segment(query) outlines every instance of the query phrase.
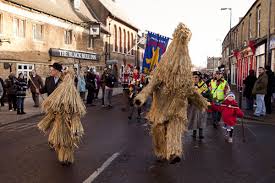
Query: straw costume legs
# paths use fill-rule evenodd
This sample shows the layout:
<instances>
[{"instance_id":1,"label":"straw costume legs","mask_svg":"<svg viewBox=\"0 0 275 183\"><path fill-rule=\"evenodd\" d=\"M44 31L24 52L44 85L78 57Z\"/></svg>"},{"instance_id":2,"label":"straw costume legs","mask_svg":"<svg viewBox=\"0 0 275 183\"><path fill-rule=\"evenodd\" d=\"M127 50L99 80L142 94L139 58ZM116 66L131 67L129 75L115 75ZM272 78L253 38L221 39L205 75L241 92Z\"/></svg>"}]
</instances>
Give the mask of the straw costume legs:
<instances>
[{"instance_id":1,"label":"straw costume legs","mask_svg":"<svg viewBox=\"0 0 275 183\"><path fill-rule=\"evenodd\" d=\"M183 123L176 120L172 120L170 121L166 121L165 123L161 124L156 124L158 125L152 127L152 132L151 130L153 140L154 152L158 159L174 160L172 159L176 157L181 157L183 152L182 138L183 132Z\"/></svg>"}]
</instances>

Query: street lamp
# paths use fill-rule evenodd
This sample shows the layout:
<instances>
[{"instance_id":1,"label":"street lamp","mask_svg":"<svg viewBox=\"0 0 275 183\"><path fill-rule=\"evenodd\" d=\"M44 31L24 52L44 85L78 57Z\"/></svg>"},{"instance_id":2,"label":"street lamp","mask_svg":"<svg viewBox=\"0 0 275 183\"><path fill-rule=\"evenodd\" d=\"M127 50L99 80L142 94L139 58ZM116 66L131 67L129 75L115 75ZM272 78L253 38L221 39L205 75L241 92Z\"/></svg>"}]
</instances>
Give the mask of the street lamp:
<instances>
[{"instance_id":1,"label":"street lamp","mask_svg":"<svg viewBox=\"0 0 275 183\"><path fill-rule=\"evenodd\" d=\"M228 10L230 11L230 22L229 37L229 56L228 57L230 57L232 51L232 47L231 40L232 42L231 37L231 31L232 33L231 29L232 17L232 8L221 8L221 11ZM229 63L229 67L230 79L231 81L231 62L230 58L228 58Z\"/></svg>"}]
</instances>

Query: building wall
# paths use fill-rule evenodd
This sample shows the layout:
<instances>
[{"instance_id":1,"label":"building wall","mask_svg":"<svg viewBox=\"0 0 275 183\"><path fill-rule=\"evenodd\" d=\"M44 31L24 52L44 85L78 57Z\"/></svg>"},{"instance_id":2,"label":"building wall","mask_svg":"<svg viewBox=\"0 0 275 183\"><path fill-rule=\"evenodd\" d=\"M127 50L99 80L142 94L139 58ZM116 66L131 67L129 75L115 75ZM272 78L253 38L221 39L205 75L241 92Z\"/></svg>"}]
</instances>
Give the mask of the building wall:
<instances>
[{"instance_id":1,"label":"building wall","mask_svg":"<svg viewBox=\"0 0 275 183\"><path fill-rule=\"evenodd\" d=\"M89 48L89 40L88 29L84 29L83 27L73 24L57 18L18 7L12 6L14 5L0 2L1 3L0 12L2 19L1 31L0 38L9 38L11 43L3 43L0 47L0 72L5 78L9 74L9 70L3 70L3 62L14 63L12 68L14 72L16 68L16 64L24 63L33 64L41 75L46 76L48 69L48 65L53 62L60 62L64 64L75 64L80 62L84 65L104 65L104 58L102 55L100 61L91 61L68 58L63 58L59 57L51 58L50 57L48 52L50 48L58 48L68 50L75 50L92 52L99 53L101 56L104 50L103 45L104 34L100 39L95 40L94 44L94 48ZM13 18L17 18L25 21L25 37L16 37L13 32ZM42 40L33 40L33 24L40 24L43 26L42 30ZM65 35L64 37L65 30L72 30L72 44L65 44Z\"/></svg>"}]
</instances>

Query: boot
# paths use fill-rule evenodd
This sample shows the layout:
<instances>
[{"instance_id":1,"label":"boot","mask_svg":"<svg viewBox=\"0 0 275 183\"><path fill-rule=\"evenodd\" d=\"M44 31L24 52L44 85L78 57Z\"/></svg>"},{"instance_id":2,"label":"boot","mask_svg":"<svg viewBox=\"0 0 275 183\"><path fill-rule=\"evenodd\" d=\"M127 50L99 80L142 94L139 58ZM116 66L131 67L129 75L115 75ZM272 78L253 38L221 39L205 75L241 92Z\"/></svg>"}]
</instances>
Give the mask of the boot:
<instances>
[{"instance_id":1,"label":"boot","mask_svg":"<svg viewBox=\"0 0 275 183\"><path fill-rule=\"evenodd\" d=\"M195 140L196 137L197 131L195 130L193 130L193 135L192 136Z\"/></svg>"},{"instance_id":2,"label":"boot","mask_svg":"<svg viewBox=\"0 0 275 183\"><path fill-rule=\"evenodd\" d=\"M203 129L201 128L199 128L199 138L200 140L204 138L203 133Z\"/></svg>"},{"instance_id":3,"label":"boot","mask_svg":"<svg viewBox=\"0 0 275 183\"><path fill-rule=\"evenodd\" d=\"M27 114L24 112L24 108L21 109L21 114Z\"/></svg>"},{"instance_id":4,"label":"boot","mask_svg":"<svg viewBox=\"0 0 275 183\"><path fill-rule=\"evenodd\" d=\"M17 114L20 115L21 113L20 109L17 109Z\"/></svg>"}]
</instances>

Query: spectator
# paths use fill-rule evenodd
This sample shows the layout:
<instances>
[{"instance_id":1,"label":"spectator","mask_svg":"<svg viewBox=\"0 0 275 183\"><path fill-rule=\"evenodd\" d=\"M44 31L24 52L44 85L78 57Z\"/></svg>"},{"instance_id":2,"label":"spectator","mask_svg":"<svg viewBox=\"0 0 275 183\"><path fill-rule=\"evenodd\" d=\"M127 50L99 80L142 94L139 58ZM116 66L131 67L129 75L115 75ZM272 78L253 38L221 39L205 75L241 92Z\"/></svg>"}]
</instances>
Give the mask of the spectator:
<instances>
[{"instance_id":1,"label":"spectator","mask_svg":"<svg viewBox=\"0 0 275 183\"><path fill-rule=\"evenodd\" d=\"M39 107L39 94L38 89L39 91L42 87L43 89L43 82L41 78L36 72L34 69L31 73L30 78L28 82L28 87L30 88L32 95L32 96L34 103L34 107Z\"/></svg>"},{"instance_id":2,"label":"spectator","mask_svg":"<svg viewBox=\"0 0 275 183\"><path fill-rule=\"evenodd\" d=\"M96 78L95 79L96 85L95 98L98 99L98 96L101 82L99 73L97 71L96 73Z\"/></svg>"},{"instance_id":3,"label":"spectator","mask_svg":"<svg viewBox=\"0 0 275 183\"><path fill-rule=\"evenodd\" d=\"M14 74L12 72L5 81L6 85L8 101L9 107L9 109L11 112L13 108L15 112L17 109L16 92L17 91L15 83L16 83L16 78Z\"/></svg>"},{"instance_id":4,"label":"spectator","mask_svg":"<svg viewBox=\"0 0 275 183\"><path fill-rule=\"evenodd\" d=\"M2 78L0 76L0 82L3 89L2 99L1 97L0 101L0 105L3 106L4 106L4 99L6 91L5 86L5 84Z\"/></svg>"},{"instance_id":5,"label":"spectator","mask_svg":"<svg viewBox=\"0 0 275 183\"><path fill-rule=\"evenodd\" d=\"M243 96L246 98L246 110L253 110L254 98L252 94L252 90L255 83L257 79L255 75L255 71L250 69L249 74L244 81L244 86L245 84Z\"/></svg>"},{"instance_id":6,"label":"spectator","mask_svg":"<svg viewBox=\"0 0 275 183\"><path fill-rule=\"evenodd\" d=\"M230 90L229 86L227 82L223 77L223 73L219 71L216 71L216 76L215 74L216 79L212 79L210 83L210 88L212 96L213 102L217 103L215 104L220 104L224 101L225 97ZM221 117L221 115L218 111L212 113L213 115L213 125L216 130Z\"/></svg>"},{"instance_id":7,"label":"spectator","mask_svg":"<svg viewBox=\"0 0 275 183\"><path fill-rule=\"evenodd\" d=\"M78 87L80 95L80 98L81 96L82 100L85 100L85 95L87 91L86 87L86 83L85 79L84 74L85 73L81 72L78 78Z\"/></svg>"},{"instance_id":8,"label":"spectator","mask_svg":"<svg viewBox=\"0 0 275 183\"><path fill-rule=\"evenodd\" d=\"M16 92L17 102L17 114L27 114L24 111L24 100L26 96L26 91L28 87L27 85L27 81L24 77L23 73L20 73L16 82L16 86L17 90Z\"/></svg>"},{"instance_id":9,"label":"spectator","mask_svg":"<svg viewBox=\"0 0 275 183\"><path fill-rule=\"evenodd\" d=\"M256 109L254 113L254 116L258 117L261 116L265 116L266 114L266 110L264 98L267 93L268 77L263 67L259 67L258 72L259 72L259 76L254 85L252 92L253 95L256 95L256 105L257 105Z\"/></svg>"},{"instance_id":10,"label":"spectator","mask_svg":"<svg viewBox=\"0 0 275 183\"><path fill-rule=\"evenodd\" d=\"M109 68L105 67L102 75L100 79L101 86L102 90L102 107L106 106L105 105L105 93L106 79L108 71L108 69Z\"/></svg>"},{"instance_id":11,"label":"spectator","mask_svg":"<svg viewBox=\"0 0 275 183\"><path fill-rule=\"evenodd\" d=\"M113 89L115 85L116 79L115 75L110 71L109 71L106 76L106 80L105 93L105 102L104 102L108 107L112 107L112 103L111 100L113 92Z\"/></svg>"},{"instance_id":12,"label":"spectator","mask_svg":"<svg viewBox=\"0 0 275 183\"><path fill-rule=\"evenodd\" d=\"M47 93L48 96L53 92L62 81L60 78L61 77L62 69L62 65L58 63L54 63L53 65L50 65L50 75L52 76L47 77L45 83L44 87L40 89L40 93L42 94Z\"/></svg>"},{"instance_id":13,"label":"spectator","mask_svg":"<svg viewBox=\"0 0 275 183\"><path fill-rule=\"evenodd\" d=\"M0 99L2 99L4 91L1 81L0 83Z\"/></svg>"},{"instance_id":14,"label":"spectator","mask_svg":"<svg viewBox=\"0 0 275 183\"><path fill-rule=\"evenodd\" d=\"M272 106L271 102L272 94L274 90L275 86L275 78L274 74L271 69L270 66L267 66L265 67L266 73L268 77L267 92L264 99L265 99L266 112L267 114L271 114L272 110Z\"/></svg>"},{"instance_id":15,"label":"spectator","mask_svg":"<svg viewBox=\"0 0 275 183\"><path fill-rule=\"evenodd\" d=\"M86 79L86 87L88 91L87 102L86 101L87 105L95 106L94 105L93 103L95 91L96 87L95 80L95 73L94 75L93 71L90 70L87 74Z\"/></svg>"}]
</instances>

